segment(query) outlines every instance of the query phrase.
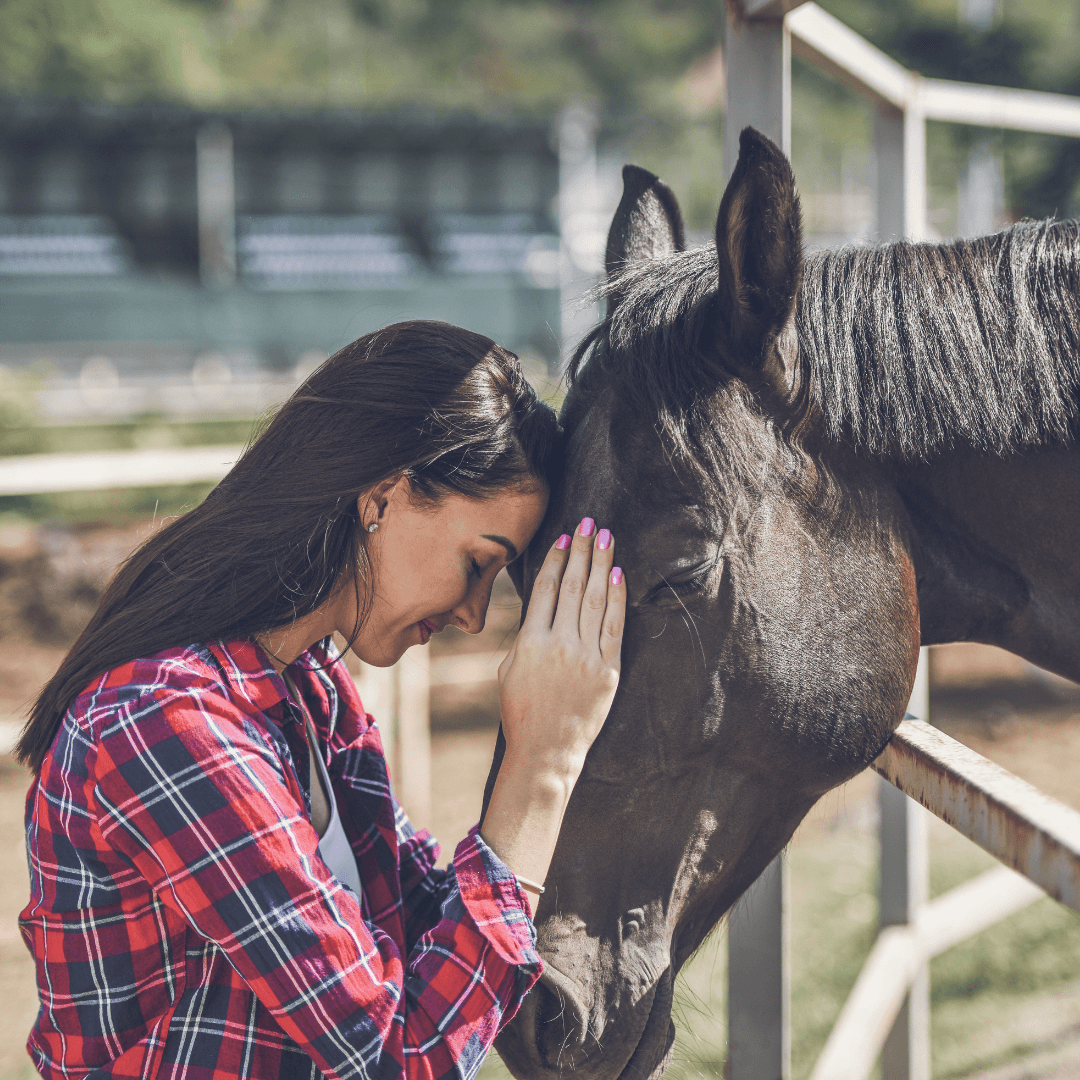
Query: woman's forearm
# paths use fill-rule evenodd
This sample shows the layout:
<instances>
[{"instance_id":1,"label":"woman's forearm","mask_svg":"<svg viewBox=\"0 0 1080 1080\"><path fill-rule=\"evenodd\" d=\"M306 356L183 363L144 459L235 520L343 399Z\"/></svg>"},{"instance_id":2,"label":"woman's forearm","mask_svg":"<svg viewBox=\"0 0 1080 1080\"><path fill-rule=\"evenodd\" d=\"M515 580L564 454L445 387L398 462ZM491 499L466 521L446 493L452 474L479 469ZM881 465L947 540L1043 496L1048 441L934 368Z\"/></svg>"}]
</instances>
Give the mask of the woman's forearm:
<instances>
[{"instance_id":1,"label":"woman's forearm","mask_svg":"<svg viewBox=\"0 0 1080 1080\"><path fill-rule=\"evenodd\" d=\"M572 779L564 779L555 774L539 773L527 766L518 767L504 759L497 778L481 828L481 836L513 873L537 883L542 883L547 875L573 785Z\"/></svg>"}]
</instances>

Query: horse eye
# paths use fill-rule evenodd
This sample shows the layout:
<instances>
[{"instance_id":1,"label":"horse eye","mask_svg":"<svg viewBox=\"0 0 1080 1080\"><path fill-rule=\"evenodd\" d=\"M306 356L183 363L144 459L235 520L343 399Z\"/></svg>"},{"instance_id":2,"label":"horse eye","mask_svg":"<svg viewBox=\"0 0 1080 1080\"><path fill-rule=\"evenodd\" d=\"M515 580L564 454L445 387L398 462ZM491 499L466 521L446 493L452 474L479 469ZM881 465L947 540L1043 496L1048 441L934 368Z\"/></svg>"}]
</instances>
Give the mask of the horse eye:
<instances>
[{"instance_id":1,"label":"horse eye","mask_svg":"<svg viewBox=\"0 0 1080 1080\"><path fill-rule=\"evenodd\" d=\"M647 603L663 603L665 598L674 603L680 602L683 597L691 595L702 590L708 581L711 565L702 565L688 572L683 571L678 578L665 579L652 589L646 598Z\"/></svg>"}]
</instances>

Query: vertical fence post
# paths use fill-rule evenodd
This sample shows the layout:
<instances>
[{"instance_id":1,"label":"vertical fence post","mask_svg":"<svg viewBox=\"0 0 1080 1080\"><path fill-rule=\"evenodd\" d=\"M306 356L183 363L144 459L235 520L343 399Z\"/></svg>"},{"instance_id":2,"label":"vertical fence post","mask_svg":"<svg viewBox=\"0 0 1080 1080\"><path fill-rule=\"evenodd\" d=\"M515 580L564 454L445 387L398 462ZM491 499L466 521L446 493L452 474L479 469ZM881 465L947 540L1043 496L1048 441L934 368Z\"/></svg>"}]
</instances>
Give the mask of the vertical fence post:
<instances>
[{"instance_id":1,"label":"vertical fence post","mask_svg":"<svg viewBox=\"0 0 1080 1080\"><path fill-rule=\"evenodd\" d=\"M200 275L203 285L210 287L223 287L232 284L236 274L235 200L233 145L231 132L222 122L211 121L199 128L196 134L196 185L199 245Z\"/></svg>"},{"instance_id":2,"label":"vertical fence post","mask_svg":"<svg viewBox=\"0 0 1080 1080\"><path fill-rule=\"evenodd\" d=\"M397 787L398 798L416 827L431 827L431 821L430 656L429 647L410 649L394 668L397 684L397 728L400 781Z\"/></svg>"},{"instance_id":3,"label":"vertical fence post","mask_svg":"<svg viewBox=\"0 0 1080 1080\"><path fill-rule=\"evenodd\" d=\"M925 119L916 102L903 112L880 104L875 117L875 150L877 162L877 234L881 241L922 238L926 231L926 198ZM928 848L926 811L882 778L879 782L881 864L880 871L880 927L913 923L928 897ZM917 975L885 1043L882 1054L882 1080L930 1080L929 1029L929 970L925 964ZM908 711L925 722L929 716L927 649L922 649Z\"/></svg>"},{"instance_id":4,"label":"vertical fence post","mask_svg":"<svg viewBox=\"0 0 1080 1080\"><path fill-rule=\"evenodd\" d=\"M736 17L729 3L725 9L726 107L724 119L724 173L729 178L738 159L739 135L744 126L751 125L773 140L790 156L791 148L790 71L790 36L782 19L744 19Z\"/></svg>"},{"instance_id":5,"label":"vertical fence post","mask_svg":"<svg viewBox=\"0 0 1080 1080\"><path fill-rule=\"evenodd\" d=\"M396 796L416 826L430 827L431 806L430 675L430 648L413 648L401 661L389 668L380 668L365 664L355 680L365 709L376 717Z\"/></svg>"},{"instance_id":6,"label":"vertical fence post","mask_svg":"<svg viewBox=\"0 0 1080 1080\"><path fill-rule=\"evenodd\" d=\"M567 361L578 343L599 318L597 304L585 300L586 293L598 283L603 266L603 247L607 232L598 215L597 134L599 119L592 110L580 105L565 108L556 121L555 134L559 163L559 192L558 196L560 243L559 267L560 289L560 346L563 360Z\"/></svg>"},{"instance_id":7,"label":"vertical fence post","mask_svg":"<svg viewBox=\"0 0 1080 1080\"><path fill-rule=\"evenodd\" d=\"M732 1080L789 1080L790 1057L787 871L786 858L779 854L733 910L729 918L728 1017L728 1041L727 1076ZM727 99L725 115L725 176L730 177L738 158L739 132L750 124L775 141L790 157L790 38L782 18L750 20L740 18L729 3L725 9L725 48Z\"/></svg>"},{"instance_id":8,"label":"vertical fence post","mask_svg":"<svg viewBox=\"0 0 1080 1080\"><path fill-rule=\"evenodd\" d=\"M777 856L736 905L729 918L728 953L728 1077L732 1080L786 1080L790 1075L790 970L788 920L788 878L786 858Z\"/></svg>"},{"instance_id":9,"label":"vertical fence post","mask_svg":"<svg viewBox=\"0 0 1080 1080\"><path fill-rule=\"evenodd\" d=\"M915 101L904 111L903 160L904 236L912 240L924 240L927 235L927 216L926 119L916 94Z\"/></svg>"},{"instance_id":10,"label":"vertical fence post","mask_svg":"<svg viewBox=\"0 0 1080 1080\"><path fill-rule=\"evenodd\" d=\"M928 858L927 811L883 778L879 778L881 866L880 885L880 924L881 928L914 923L928 898L929 862ZM930 1080L929 997L929 967L925 963L918 972L884 1045L882 1053L882 1080ZM908 711L924 723L929 717L927 649L923 648Z\"/></svg>"}]
</instances>

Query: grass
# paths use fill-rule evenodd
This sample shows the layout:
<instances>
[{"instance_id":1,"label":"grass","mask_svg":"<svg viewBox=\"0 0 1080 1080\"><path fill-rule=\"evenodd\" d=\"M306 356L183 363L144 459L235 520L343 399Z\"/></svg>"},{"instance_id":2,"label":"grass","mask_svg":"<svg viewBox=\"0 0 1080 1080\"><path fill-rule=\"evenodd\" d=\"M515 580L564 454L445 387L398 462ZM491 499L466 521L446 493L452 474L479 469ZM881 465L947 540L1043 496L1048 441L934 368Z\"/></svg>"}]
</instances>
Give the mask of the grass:
<instances>
[{"instance_id":1,"label":"grass","mask_svg":"<svg viewBox=\"0 0 1080 1080\"><path fill-rule=\"evenodd\" d=\"M1042 1043L1077 1024L1080 1003L1080 915L1046 898L942 954L931 963L932 1025L932 1073L934 1080L960 1080L982 1070L1022 1059ZM863 819L796 839L790 848L792 993L792 1079L807 1079L872 945L877 925L877 835L869 813ZM726 1049L726 929L720 926L679 974L673 1011L677 1030L675 1053L666 1077L674 1080L722 1078ZM931 896L937 896L996 864L992 857L943 824L931 821ZM509 1075L495 1054L483 1066L483 1080L504 1080Z\"/></svg>"}]
</instances>

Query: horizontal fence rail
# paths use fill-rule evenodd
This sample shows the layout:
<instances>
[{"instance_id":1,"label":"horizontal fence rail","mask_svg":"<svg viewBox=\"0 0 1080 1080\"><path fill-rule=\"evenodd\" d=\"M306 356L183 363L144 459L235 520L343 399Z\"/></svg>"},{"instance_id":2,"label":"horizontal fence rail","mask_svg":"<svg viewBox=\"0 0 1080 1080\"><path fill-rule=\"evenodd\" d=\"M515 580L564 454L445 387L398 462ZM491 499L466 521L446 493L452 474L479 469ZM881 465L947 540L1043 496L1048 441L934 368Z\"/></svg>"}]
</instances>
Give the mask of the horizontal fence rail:
<instances>
[{"instance_id":1,"label":"horizontal fence rail","mask_svg":"<svg viewBox=\"0 0 1080 1080\"><path fill-rule=\"evenodd\" d=\"M882 929L817 1062L810 1080L867 1080L920 970L928 960L1048 894L1080 911L1080 813L1050 797L927 723L905 720L872 766L889 782L1007 865L996 867L922 906L912 922Z\"/></svg>"},{"instance_id":2,"label":"horizontal fence rail","mask_svg":"<svg viewBox=\"0 0 1080 1080\"><path fill-rule=\"evenodd\" d=\"M792 53L878 102L899 110L917 109L926 120L1021 130L1080 137L1080 98L1066 95L927 78L911 72L814 3L804 3L786 17L786 26L792 37Z\"/></svg>"},{"instance_id":3,"label":"horizontal fence rail","mask_svg":"<svg viewBox=\"0 0 1080 1080\"><path fill-rule=\"evenodd\" d=\"M185 448L107 451L79 453L28 455L0 458L0 496L7 496L131 487L217 482L227 474L245 448L237 444Z\"/></svg>"},{"instance_id":4,"label":"horizontal fence rail","mask_svg":"<svg viewBox=\"0 0 1080 1080\"><path fill-rule=\"evenodd\" d=\"M872 767L895 786L1011 868L1024 875L1062 903L1080 912L1080 813L1054 799L930 725L904 721Z\"/></svg>"}]
</instances>

